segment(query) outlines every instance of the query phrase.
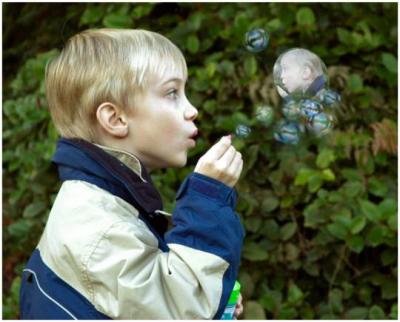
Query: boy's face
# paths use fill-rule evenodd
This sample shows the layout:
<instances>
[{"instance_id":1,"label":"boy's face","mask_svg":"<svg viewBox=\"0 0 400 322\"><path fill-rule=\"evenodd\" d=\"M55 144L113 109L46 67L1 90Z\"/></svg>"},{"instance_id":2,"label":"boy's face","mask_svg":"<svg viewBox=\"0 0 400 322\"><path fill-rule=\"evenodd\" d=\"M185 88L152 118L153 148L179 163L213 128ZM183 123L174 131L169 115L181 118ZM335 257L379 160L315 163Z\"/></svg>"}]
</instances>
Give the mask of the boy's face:
<instances>
[{"instance_id":1,"label":"boy's face","mask_svg":"<svg viewBox=\"0 0 400 322\"><path fill-rule=\"evenodd\" d=\"M197 142L193 139L197 134L197 129L194 122L198 114L197 108L193 107L186 97L185 92L185 80L183 74L175 72L172 68L160 76L154 76L150 77L145 90L136 97L136 105L128 120L129 126L128 145L126 149L138 157L144 164L148 170L170 167L181 167L185 165L187 161L187 153L189 148L193 148Z\"/></svg>"},{"instance_id":2,"label":"boy's face","mask_svg":"<svg viewBox=\"0 0 400 322\"><path fill-rule=\"evenodd\" d=\"M303 77L303 71L304 73L303 67L296 59L295 55L288 53L282 57L281 64L281 79L282 83L289 94L294 93L295 91L304 87L306 81Z\"/></svg>"}]
</instances>

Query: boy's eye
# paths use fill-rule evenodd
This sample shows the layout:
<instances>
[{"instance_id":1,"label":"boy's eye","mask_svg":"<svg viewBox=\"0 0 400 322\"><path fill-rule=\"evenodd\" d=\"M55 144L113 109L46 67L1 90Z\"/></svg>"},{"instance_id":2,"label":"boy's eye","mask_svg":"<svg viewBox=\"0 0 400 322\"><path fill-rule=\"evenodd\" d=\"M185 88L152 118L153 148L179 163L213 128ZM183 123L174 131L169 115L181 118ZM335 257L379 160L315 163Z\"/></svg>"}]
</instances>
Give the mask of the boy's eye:
<instances>
[{"instance_id":1,"label":"boy's eye","mask_svg":"<svg viewBox=\"0 0 400 322\"><path fill-rule=\"evenodd\" d=\"M172 99L176 99L178 96L178 91L175 89L171 89L173 90L168 91L167 96Z\"/></svg>"}]
</instances>

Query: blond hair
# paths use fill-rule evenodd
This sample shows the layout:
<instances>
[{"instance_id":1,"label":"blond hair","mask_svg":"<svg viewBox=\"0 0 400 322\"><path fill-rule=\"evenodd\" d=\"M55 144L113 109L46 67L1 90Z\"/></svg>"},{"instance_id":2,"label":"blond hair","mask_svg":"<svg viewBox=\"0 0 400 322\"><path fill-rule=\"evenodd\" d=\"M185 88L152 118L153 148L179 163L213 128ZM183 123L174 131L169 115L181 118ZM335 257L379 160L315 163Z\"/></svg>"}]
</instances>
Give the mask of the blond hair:
<instances>
[{"instance_id":1,"label":"blond hair","mask_svg":"<svg viewBox=\"0 0 400 322\"><path fill-rule=\"evenodd\" d=\"M97 107L104 102L109 102L117 105L129 113L134 105L134 95L145 90L149 75L162 75L169 68L173 68L182 73L185 79L187 75L187 69L185 60L181 52L173 43L163 36L154 32L143 30L121 29L89 29L71 37L67 42L61 53L46 66L46 94L51 115L56 128L61 136L69 138L82 138L96 143L96 135L95 128Z\"/></svg>"}]
</instances>

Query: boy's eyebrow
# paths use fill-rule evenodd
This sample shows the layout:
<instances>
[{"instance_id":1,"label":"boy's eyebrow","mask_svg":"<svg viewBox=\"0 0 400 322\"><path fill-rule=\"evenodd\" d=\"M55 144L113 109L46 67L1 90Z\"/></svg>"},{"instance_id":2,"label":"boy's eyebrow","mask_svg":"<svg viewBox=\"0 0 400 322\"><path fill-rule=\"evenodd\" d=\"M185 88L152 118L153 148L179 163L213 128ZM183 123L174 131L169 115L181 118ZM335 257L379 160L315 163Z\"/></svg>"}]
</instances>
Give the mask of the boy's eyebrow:
<instances>
[{"instance_id":1,"label":"boy's eyebrow","mask_svg":"<svg viewBox=\"0 0 400 322\"><path fill-rule=\"evenodd\" d=\"M182 79L177 77L172 77L174 78L171 78L162 83L162 85L166 84L170 82L174 82L174 81L179 83L183 83L186 82Z\"/></svg>"}]
</instances>

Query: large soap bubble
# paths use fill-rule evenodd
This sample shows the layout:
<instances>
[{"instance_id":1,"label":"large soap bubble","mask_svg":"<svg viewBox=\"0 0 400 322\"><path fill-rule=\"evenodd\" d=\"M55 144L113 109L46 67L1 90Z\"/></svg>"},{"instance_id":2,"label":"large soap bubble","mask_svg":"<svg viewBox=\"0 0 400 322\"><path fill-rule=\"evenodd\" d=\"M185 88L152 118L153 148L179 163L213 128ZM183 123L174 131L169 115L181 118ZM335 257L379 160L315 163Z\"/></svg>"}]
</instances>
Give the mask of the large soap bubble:
<instances>
[{"instance_id":1,"label":"large soap bubble","mask_svg":"<svg viewBox=\"0 0 400 322\"><path fill-rule=\"evenodd\" d=\"M296 99L303 97L313 97L318 94L318 92L327 87L328 80L326 66L318 56L307 49L299 48L294 48L285 52L279 56L273 68L273 75L275 84L281 97L291 96Z\"/></svg>"},{"instance_id":2,"label":"large soap bubble","mask_svg":"<svg viewBox=\"0 0 400 322\"><path fill-rule=\"evenodd\" d=\"M253 53L257 53L260 52L265 49L268 45L269 41L269 37L268 33L264 30L260 28L258 29L254 29L246 33L245 38L245 46L247 50Z\"/></svg>"}]
</instances>

